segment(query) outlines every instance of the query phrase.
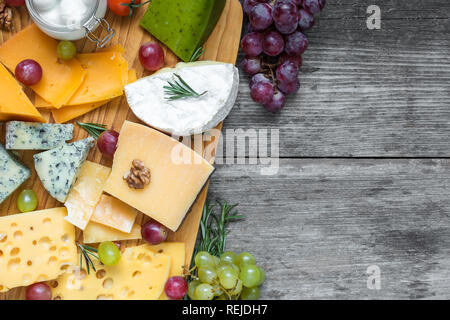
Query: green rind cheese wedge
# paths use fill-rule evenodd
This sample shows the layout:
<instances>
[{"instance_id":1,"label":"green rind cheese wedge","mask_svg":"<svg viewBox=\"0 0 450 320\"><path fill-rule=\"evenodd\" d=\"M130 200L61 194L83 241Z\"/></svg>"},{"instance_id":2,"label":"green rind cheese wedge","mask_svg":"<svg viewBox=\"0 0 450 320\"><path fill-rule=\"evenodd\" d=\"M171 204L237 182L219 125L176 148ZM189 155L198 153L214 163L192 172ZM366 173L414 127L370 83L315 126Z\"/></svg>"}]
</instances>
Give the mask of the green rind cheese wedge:
<instances>
[{"instance_id":1,"label":"green rind cheese wedge","mask_svg":"<svg viewBox=\"0 0 450 320\"><path fill-rule=\"evenodd\" d=\"M221 15L227 0L153 0L141 21L140 25L175 53L181 59L186 62L189 62L195 51L205 43L214 29Z\"/></svg>"}]
</instances>

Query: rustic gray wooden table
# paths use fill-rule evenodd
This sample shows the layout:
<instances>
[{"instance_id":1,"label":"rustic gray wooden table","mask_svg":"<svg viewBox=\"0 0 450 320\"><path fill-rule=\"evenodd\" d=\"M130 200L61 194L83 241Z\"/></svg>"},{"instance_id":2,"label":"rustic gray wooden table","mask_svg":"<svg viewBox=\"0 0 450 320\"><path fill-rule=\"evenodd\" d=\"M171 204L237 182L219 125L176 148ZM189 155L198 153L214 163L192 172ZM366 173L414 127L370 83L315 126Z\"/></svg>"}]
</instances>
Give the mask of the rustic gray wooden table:
<instances>
[{"instance_id":1,"label":"rustic gray wooden table","mask_svg":"<svg viewBox=\"0 0 450 320\"><path fill-rule=\"evenodd\" d=\"M287 107L278 115L269 114L249 98L248 79L243 73L239 97L235 108L225 124L225 129L279 129L279 146L280 166L277 175L261 175L262 163L249 164L252 153L247 151L245 164L220 164L212 180L209 198L237 202L246 219L231 226L228 248L237 251L246 250L252 252L267 272L267 281L262 290L262 298L269 299L450 299L450 23L450 1L442 0L329 0L313 29L307 33L310 43L309 49L304 55L300 93L290 98ZM381 30L367 29L367 7L376 4L381 8Z\"/></svg>"}]
</instances>

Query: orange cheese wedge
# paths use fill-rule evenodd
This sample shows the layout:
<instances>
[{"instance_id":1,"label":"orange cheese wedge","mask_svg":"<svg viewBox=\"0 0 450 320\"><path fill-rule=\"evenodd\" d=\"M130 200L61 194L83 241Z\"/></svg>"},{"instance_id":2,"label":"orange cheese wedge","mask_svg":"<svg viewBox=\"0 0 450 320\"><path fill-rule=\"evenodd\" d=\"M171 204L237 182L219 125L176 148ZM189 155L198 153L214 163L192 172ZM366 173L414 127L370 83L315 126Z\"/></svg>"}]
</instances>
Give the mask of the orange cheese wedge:
<instances>
[{"instance_id":1,"label":"orange cheese wedge","mask_svg":"<svg viewBox=\"0 0 450 320\"><path fill-rule=\"evenodd\" d=\"M19 84L2 64L0 64L0 121L19 120L42 122L46 121L39 112L33 105L24 92Z\"/></svg>"},{"instance_id":2,"label":"orange cheese wedge","mask_svg":"<svg viewBox=\"0 0 450 320\"><path fill-rule=\"evenodd\" d=\"M83 82L86 72L82 67L78 60L62 61L57 57L57 48L58 42L41 32L36 25L32 24L24 29L9 40L0 47L0 61L12 72L14 72L17 64L26 59L32 59L38 62L41 66L43 70L43 75L41 80L38 84L31 86L35 93L36 93L52 104L55 108L59 108L67 103Z\"/></svg>"}]
</instances>

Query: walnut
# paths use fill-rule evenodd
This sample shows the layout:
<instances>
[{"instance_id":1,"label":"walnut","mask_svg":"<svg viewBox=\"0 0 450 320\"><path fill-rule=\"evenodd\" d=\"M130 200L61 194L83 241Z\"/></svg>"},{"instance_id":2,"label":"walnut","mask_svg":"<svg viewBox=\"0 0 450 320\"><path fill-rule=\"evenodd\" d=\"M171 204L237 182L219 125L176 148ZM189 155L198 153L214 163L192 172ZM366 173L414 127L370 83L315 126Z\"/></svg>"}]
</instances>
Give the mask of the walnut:
<instances>
[{"instance_id":1,"label":"walnut","mask_svg":"<svg viewBox=\"0 0 450 320\"><path fill-rule=\"evenodd\" d=\"M151 177L151 173L149 169L145 167L145 163L140 160L133 160L131 169L124 175L123 179L127 182L129 187L135 189L144 189L144 187L150 183Z\"/></svg>"},{"instance_id":2,"label":"walnut","mask_svg":"<svg viewBox=\"0 0 450 320\"><path fill-rule=\"evenodd\" d=\"M0 0L0 29L10 30L12 25L13 12L11 8L7 7L6 6L5 0Z\"/></svg>"}]
</instances>

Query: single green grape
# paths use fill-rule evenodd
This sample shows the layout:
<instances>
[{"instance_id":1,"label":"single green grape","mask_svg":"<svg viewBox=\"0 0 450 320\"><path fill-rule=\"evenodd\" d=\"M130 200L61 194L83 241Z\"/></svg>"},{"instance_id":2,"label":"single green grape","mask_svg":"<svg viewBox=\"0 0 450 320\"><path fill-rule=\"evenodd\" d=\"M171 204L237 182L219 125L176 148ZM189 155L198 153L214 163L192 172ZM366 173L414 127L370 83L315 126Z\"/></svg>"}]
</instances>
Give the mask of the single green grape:
<instances>
[{"instance_id":1,"label":"single green grape","mask_svg":"<svg viewBox=\"0 0 450 320\"><path fill-rule=\"evenodd\" d=\"M254 265L255 263L255 261L254 256L247 252L242 252L244 253L239 254L238 259L238 265L241 267L246 264Z\"/></svg>"},{"instance_id":2,"label":"single green grape","mask_svg":"<svg viewBox=\"0 0 450 320\"><path fill-rule=\"evenodd\" d=\"M214 265L217 266L218 266L220 262L220 258L216 256L213 256L214 261Z\"/></svg>"},{"instance_id":3,"label":"single green grape","mask_svg":"<svg viewBox=\"0 0 450 320\"><path fill-rule=\"evenodd\" d=\"M213 287L209 284L203 284L205 283L198 285L195 290L194 293L195 300L212 300L214 297Z\"/></svg>"},{"instance_id":4,"label":"single green grape","mask_svg":"<svg viewBox=\"0 0 450 320\"><path fill-rule=\"evenodd\" d=\"M217 274L215 268L210 266L206 266L198 269L198 276L201 282L211 284L217 279Z\"/></svg>"},{"instance_id":5,"label":"single green grape","mask_svg":"<svg viewBox=\"0 0 450 320\"><path fill-rule=\"evenodd\" d=\"M117 265L121 257L120 251L116 245L113 242L109 241L105 241L100 244L98 248L98 255L100 260L104 265L108 266L112 266Z\"/></svg>"},{"instance_id":6,"label":"single green grape","mask_svg":"<svg viewBox=\"0 0 450 320\"><path fill-rule=\"evenodd\" d=\"M221 270L228 268L233 268L231 269L235 270L239 275L240 269L237 265L233 264L232 264L228 262L221 261L217 267L216 270L217 274L219 274Z\"/></svg>"},{"instance_id":7,"label":"single green grape","mask_svg":"<svg viewBox=\"0 0 450 320\"><path fill-rule=\"evenodd\" d=\"M213 292L216 297L221 295L224 294L224 290L223 289L220 285L220 284L216 282L217 283L213 284Z\"/></svg>"},{"instance_id":8,"label":"single green grape","mask_svg":"<svg viewBox=\"0 0 450 320\"><path fill-rule=\"evenodd\" d=\"M77 55L77 51L76 47L73 42L69 41L60 41L58 45L57 50L57 54L60 59L65 60L69 60L73 59Z\"/></svg>"},{"instance_id":9,"label":"single green grape","mask_svg":"<svg viewBox=\"0 0 450 320\"><path fill-rule=\"evenodd\" d=\"M195 296L194 294L196 287L202 283L198 280L192 280L194 281L190 281L188 285L188 295L190 299L195 300Z\"/></svg>"},{"instance_id":10,"label":"single green grape","mask_svg":"<svg viewBox=\"0 0 450 320\"><path fill-rule=\"evenodd\" d=\"M215 267L215 260L212 255L205 251L202 251L198 252L195 258L195 265L199 268L207 266Z\"/></svg>"},{"instance_id":11,"label":"single green grape","mask_svg":"<svg viewBox=\"0 0 450 320\"><path fill-rule=\"evenodd\" d=\"M257 286L260 281L260 270L257 266L248 264L249 265L244 265L241 269L239 276L239 277L242 281L244 286L250 288Z\"/></svg>"},{"instance_id":12,"label":"single green grape","mask_svg":"<svg viewBox=\"0 0 450 320\"><path fill-rule=\"evenodd\" d=\"M249 288L245 287L242 291L240 297L241 300L258 300L260 296L260 291L258 287Z\"/></svg>"},{"instance_id":13,"label":"single green grape","mask_svg":"<svg viewBox=\"0 0 450 320\"><path fill-rule=\"evenodd\" d=\"M241 280L239 278L238 280L235 287L229 292L232 296L235 296L240 294L243 289L243 284Z\"/></svg>"},{"instance_id":14,"label":"single green grape","mask_svg":"<svg viewBox=\"0 0 450 320\"><path fill-rule=\"evenodd\" d=\"M17 201L17 206L18 208L22 213L34 211L37 208L38 202L37 196L33 190L25 189L19 195Z\"/></svg>"},{"instance_id":15,"label":"single green grape","mask_svg":"<svg viewBox=\"0 0 450 320\"><path fill-rule=\"evenodd\" d=\"M238 256L235 252L227 251L222 254L220 258L220 261L232 263L230 264L238 264Z\"/></svg>"},{"instance_id":16,"label":"single green grape","mask_svg":"<svg viewBox=\"0 0 450 320\"><path fill-rule=\"evenodd\" d=\"M231 268L225 268L218 274L220 283L223 287L224 288L228 290L233 288L235 287L238 280L238 272Z\"/></svg>"},{"instance_id":17,"label":"single green grape","mask_svg":"<svg viewBox=\"0 0 450 320\"><path fill-rule=\"evenodd\" d=\"M260 274L260 278L258 282L257 286L261 286L264 283L265 279L266 275L265 277L265 272L262 268L258 267Z\"/></svg>"}]
</instances>

